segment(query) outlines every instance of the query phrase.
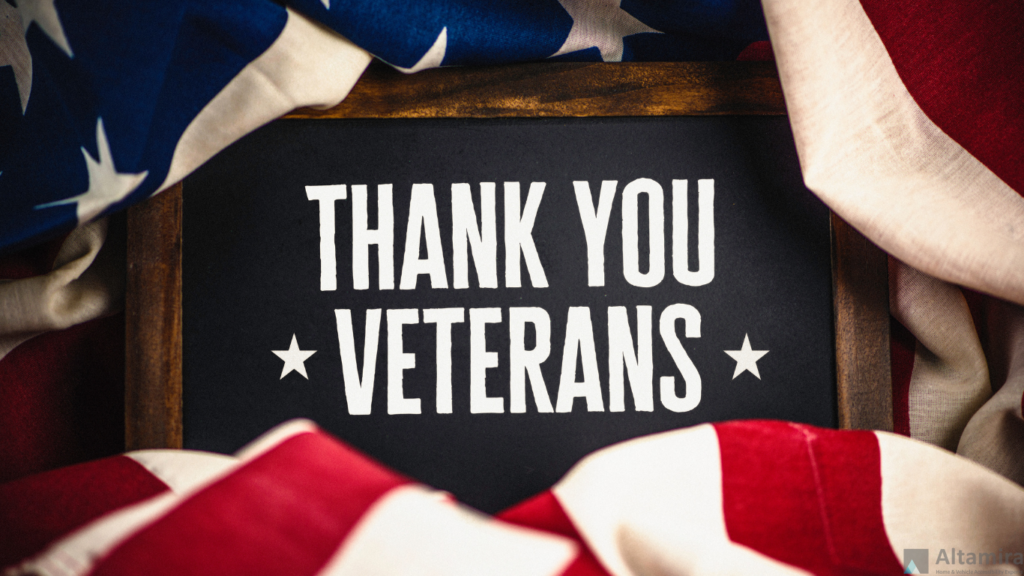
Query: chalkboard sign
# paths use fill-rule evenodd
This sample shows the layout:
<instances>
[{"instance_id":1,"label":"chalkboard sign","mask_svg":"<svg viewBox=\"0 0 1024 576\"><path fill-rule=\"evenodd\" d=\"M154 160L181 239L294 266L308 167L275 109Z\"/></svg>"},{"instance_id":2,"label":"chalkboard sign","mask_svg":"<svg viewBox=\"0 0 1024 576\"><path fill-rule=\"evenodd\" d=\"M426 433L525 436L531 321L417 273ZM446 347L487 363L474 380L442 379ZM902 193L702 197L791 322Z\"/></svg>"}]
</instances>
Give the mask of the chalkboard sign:
<instances>
[{"instance_id":1,"label":"chalkboard sign","mask_svg":"<svg viewBox=\"0 0 1024 576\"><path fill-rule=\"evenodd\" d=\"M305 416L383 463L491 512L545 489L586 453L621 440L698 423L741 418L775 418L835 427L844 416L836 385L837 340L830 213L803 185L786 117L749 115L546 118L463 118L282 119L250 134L215 157L183 182L182 324L183 447L230 453L277 423Z\"/></svg>"}]
</instances>

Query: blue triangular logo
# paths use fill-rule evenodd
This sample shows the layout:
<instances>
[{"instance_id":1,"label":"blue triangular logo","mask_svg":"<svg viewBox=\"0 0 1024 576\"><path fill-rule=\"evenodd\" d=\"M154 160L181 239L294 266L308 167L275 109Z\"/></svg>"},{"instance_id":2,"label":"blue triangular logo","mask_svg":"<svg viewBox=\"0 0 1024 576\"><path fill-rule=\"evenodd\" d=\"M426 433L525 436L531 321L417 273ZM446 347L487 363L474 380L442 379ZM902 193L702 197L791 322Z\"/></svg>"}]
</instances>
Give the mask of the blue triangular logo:
<instances>
[{"instance_id":1,"label":"blue triangular logo","mask_svg":"<svg viewBox=\"0 0 1024 576\"><path fill-rule=\"evenodd\" d=\"M912 559L905 568L904 574L921 574L921 573Z\"/></svg>"}]
</instances>

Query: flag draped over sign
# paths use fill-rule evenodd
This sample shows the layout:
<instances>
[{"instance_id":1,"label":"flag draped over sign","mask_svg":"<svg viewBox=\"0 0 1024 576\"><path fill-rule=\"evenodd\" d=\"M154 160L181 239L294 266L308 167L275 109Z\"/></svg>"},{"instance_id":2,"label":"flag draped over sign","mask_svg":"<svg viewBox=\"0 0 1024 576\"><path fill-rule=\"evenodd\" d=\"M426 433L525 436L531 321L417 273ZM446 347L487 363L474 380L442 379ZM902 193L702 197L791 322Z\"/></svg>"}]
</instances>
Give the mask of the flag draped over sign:
<instances>
[{"instance_id":1,"label":"flag draped over sign","mask_svg":"<svg viewBox=\"0 0 1024 576\"><path fill-rule=\"evenodd\" d=\"M155 574L441 574L636 575L666 572L692 574L895 574L901 572L903 549L953 549L993 555L987 567L1024 562L1024 490L993 472L928 445L884 432L824 430L804 425L759 421L706 425L641 438L598 451L583 460L550 490L491 518L382 467L302 421L290 421L238 452L236 460L206 454L163 451L139 452L0 486L0 505L9 510L6 525L26 525L51 538L70 527L79 529L48 547L41 535L6 534L18 552L0 561L34 554L5 575ZM73 479L91 487L93 506L67 517L37 519L55 483ZM121 477L127 489L112 497L110 482Z\"/></svg>"},{"instance_id":2,"label":"flag draped over sign","mask_svg":"<svg viewBox=\"0 0 1024 576\"><path fill-rule=\"evenodd\" d=\"M492 2L486 7L464 0L401 3L302 1L283 7L268 0L243 1L139 3L111 1L90 5L49 0L0 1L0 250L20 247L145 199L172 184L229 143L262 124L298 106L333 104L345 96L369 59L345 38L406 72L444 65L492 64L543 59L597 61L734 59L748 46L768 38L757 1L739 0L662 9L655 3L558 1Z\"/></svg>"},{"instance_id":3,"label":"flag draped over sign","mask_svg":"<svg viewBox=\"0 0 1024 576\"><path fill-rule=\"evenodd\" d=\"M926 0L899 7L874 1L794 2L775 0L763 3L806 183L835 211L893 256L890 268L890 296L893 319L893 379L896 430L970 456L1024 483L1022 419L1021 325L1019 304L1024 303L1024 186L1019 177L1024 107L1017 95L1024 79L1024 49L1018 40L1024 9L1019 3L988 3L970 7ZM1004 301L961 290L958 284L999 297Z\"/></svg>"},{"instance_id":4,"label":"flag draped over sign","mask_svg":"<svg viewBox=\"0 0 1024 576\"><path fill-rule=\"evenodd\" d=\"M0 457L26 463L54 428L76 434L69 417L82 385L107 373L87 358L117 331L104 317L119 308L118 254L103 247L107 229L101 217L163 191L244 134L298 106L326 106L343 100L373 55L402 70L534 60L725 60L763 55L770 36L806 183L836 212L889 253L895 431L970 457L991 470L917 441L882 433L829 431L785 423L743 422L711 425L644 438L592 454L550 490L492 519L374 464L307 424L290 424L231 459L190 453L136 453L0 484L0 561L17 574L155 573L433 573L640 574L652 572L794 574L900 573L930 556L932 568L961 569L962 558L1019 571L1024 562L1024 371L1024 161L1024 43L1020 42L1024 5L1019 2L956 3L922 0L895 4L874 0L655 1L629 0L352 2L342 0L171 2L0 0L0 252L11 255L1 263L0 340ZM33 470L16 464L1 472L7 480ZM54 243L15 254L48 238Z\"/></svg>"},{"instance_id":5,"label":"flag draped over sign","mask_svg":"<svg viewBox=\"0 0 1024 576\"><path fill-rule=\"evenodd\" d=\"M98 216L142 200L173 183L207 157L260 123L298 104L315 103L327 93L332 102L342 98L367 61L362 52L271 2L178 2L155 5L121 2L88 5L24 0L18 3L0 2L4 27L0 33L0 54L9 65L0 69L0 247L18 247L90 221ZM319 93L310 95L311 88L289 85L309 78L313 64L292 66L308 54L318 63L317 74L328 74ZM209 115L232 107L235 113L211 125ZM350 65L348 71L330 67L339 62ZM210 141L194 147L196 138Z\"/></svg>"}]
</instances>

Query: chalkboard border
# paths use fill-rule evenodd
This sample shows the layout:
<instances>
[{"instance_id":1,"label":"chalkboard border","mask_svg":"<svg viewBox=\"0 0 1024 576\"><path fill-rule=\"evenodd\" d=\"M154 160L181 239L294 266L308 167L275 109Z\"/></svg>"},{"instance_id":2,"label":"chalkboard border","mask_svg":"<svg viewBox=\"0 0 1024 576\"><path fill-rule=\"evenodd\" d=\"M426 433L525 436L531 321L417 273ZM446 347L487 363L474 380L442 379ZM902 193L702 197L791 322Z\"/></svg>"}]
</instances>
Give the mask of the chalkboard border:
<instances>
[{"instance_id":1,"label":"chalkboard border","mask_svg":"<svg viewBox=\"0 0 1024 576\"><path fill-rule=\"evenodd\" d=\"M785 115L784 99L774 62L604 63L537 63L495 67L435 69L407 76L375 61L342 104L326 110L300 109L286 115L285 119L386 118L625 117L699 115ZM181 183L128 211L128 258L126 314L125 449L182 448L182 310L181 295L182 187ZM835 328L838 423L841 429L893 429L889 341L889 310L886 254L832 213L832 269Z\"/></svg>"}]
</instances>

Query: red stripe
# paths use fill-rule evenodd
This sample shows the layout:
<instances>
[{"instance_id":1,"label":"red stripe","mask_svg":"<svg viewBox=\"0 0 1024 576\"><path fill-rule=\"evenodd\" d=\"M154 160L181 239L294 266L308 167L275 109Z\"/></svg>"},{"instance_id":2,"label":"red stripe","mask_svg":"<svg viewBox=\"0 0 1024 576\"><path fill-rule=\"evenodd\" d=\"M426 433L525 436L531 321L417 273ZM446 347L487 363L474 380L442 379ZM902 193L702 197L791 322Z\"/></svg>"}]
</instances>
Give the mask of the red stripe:
<instances>
[{"instance_id":1,"label":"red stripe","mask_svg":"<svg viewBox=\"0 0 1024 576\"><path fill-rule=\"evenodd\" d=\"M96 575L122 574L220 576L224 574L269 575L312 575L322 568L370 506L388 491L409 482L321 432L295 435L248 463L234 473L202 491L118 547L94 570Z\"/></svg>"},{"instance_id":2,"label":"red stripe","mask_svg":"<svg viewBox=\"0 0 1024 576\"><path fill-rule=\"evenodd\" d=\"M768 41L758 41L750 44L745 48L741 52L737 57L737 61L774 61L774 54L771 46Z\"/></svg>"},{"instance_id":3,"label":"red stripe","mask_svg":"<svg viewBox=\"0 0 1024 576\"><path fill-rule=\"evenodd\" d=\"M730 539L773 558L816 574L899 574L902 569L888 542L883 524L881 506L881 477L878 442L873 433L865 431L837 431L790 423L763 421L746 421L715 425L720 444L724 515Z\"/></svg>"},{"instance_id":4,"label":"red stripe","mask_svg":"<svg viewBox=\"0 0 1024 576\"><path fill-rule=\"evenodd\" d=\"M515 506L497 514L497 518L511 523L536 529L568 537L578 541L581 540L581 536L555 496L551 491L546 491Z\"/></svg>"},{"instance_id":5,"label":"red stripe","mask_svg":"<svg viewBox=\"0 0 1024 576\"><path fill-rule=\"evenodd\" d=\"M602 567L590 549L582 539L576 528L552 492L546 491L538 495L498 514L497 518L510 523L567 537L576 541L580 548L579 554L574 562L563 572L563 576L608 576L608 572Z\"/></svg>"},{"instance_id":6,"label":"red stripe","mask_svg":"<svg viewBox=\"0 0 1024 576\"><path fill-rule=\"evenodd\" d=\"M1014 1L964 2L944 0L917 0L913 2L893 2L889 0L861 0L864 9L886 48L899 75L921 109L939 127L1019 193L1024 193L1024 147L1024 97L1024 44L1021 30L1024 25L1024 2Z\"/></svg>"},{"instance_id":7,"label":"red stripe","mask_svg":"<svg viewBox=\"0 0 1024 576\"><path fill-rule=\"evenodd\" d=\"M0 257L0 279L11 280L43 275L51 271L57 255L68 235L64 233L61 237L11 254L7 254Z\"/></svg>"},{"instance_id":8,"label":"red stripe","mask_svg":"<svg viewBox=\"0 0 1024 576\"><path fill-rule=\"evenodd\" d=\"M916 345L917 341L910 331L894 318L890 317L890 347L893 413L894 432L910 437L909 414L909 388L914 366Z\"/></svg>"},{"instance_id":9,"label":"red stripe","mask_svg":"<svg viewBox=\"0 0 1024 576\"><path fill-rule=\"evenodd\" d=\"M64 330L44 333L21 344L0 361L0 439L0 482L6 482L26 475L119 453L124 450L124 315L117 315L87 322Z\"/></svg>"},{"instance_id":10,"label":"red stripe","mask_svg":"<svg viewBox=\"0 0 1024 576\"><path fill-rule=\"evenodd\" d=\"M116 456L36 475L0 485L0 567L14 564L43 550L48 544L106 513L137 502L167 490L167 486L145 468L128 457Z\"/></svg>"}]
</instances>

